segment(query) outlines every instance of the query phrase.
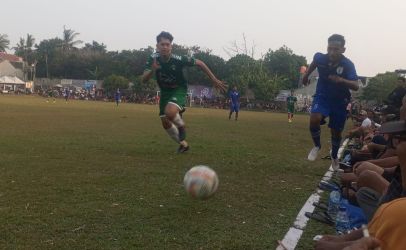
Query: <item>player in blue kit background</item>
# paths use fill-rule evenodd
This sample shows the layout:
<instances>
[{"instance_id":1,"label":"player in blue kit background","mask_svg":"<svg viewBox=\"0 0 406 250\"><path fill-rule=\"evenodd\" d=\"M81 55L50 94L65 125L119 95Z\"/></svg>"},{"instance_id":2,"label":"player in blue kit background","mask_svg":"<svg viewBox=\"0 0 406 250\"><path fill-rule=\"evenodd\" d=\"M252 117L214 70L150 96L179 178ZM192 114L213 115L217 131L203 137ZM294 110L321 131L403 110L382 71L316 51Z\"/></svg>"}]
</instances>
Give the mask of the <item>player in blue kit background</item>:
<instances>
[{"instance_id":1,"label":"player in blue kit background","mask_svg":"<svg viewBox=\"0 0 406 250\"><path fill-rule=\"evenodd\" d=\"M327 54L315 53L313 60L303 78L303 84L307 85L309 81L307 77L317 68L319 76L311 110L310 123L310 130L314 145L308 156L308 160L312 161L316 160L318 153L321 149L320 136L320 124L324 122L324 118L329 117L329 123L328 125L331 130L331 150L332 166L335 171L339 168L339 163L337 157L338 150L341 143L341 134L345 124L346 118L346 108L351 96L350 90L358 90L358 77L353 63L342 54L345 52L345 40L342 35L334 34L328 38Z\"/></svg>"},{"instance_id":2,"label":"player in blue kit background","mask_svg":"<svg viewBox=\"0 0 406 250\"><path fill-rule=\"evenodd\" d=\"M116 104L117 107L121 101L121 93L119 89L118 88L114 95L115 100Z\"/></svg>"},{"instance_id":3,"label":"player in blue kit background","mask_svg":"<svg viewBox=\"0 0 406 250\"><path fill-rule=\"evenodd\" d=\"M238 91L236 86L235 85L231 91L230 91L229 95L230 103L230 107L229 120L230 120L233 113L234 111L235 113L235 121L239 120L238 119L238 118L240 103L239 99L240 95Z\"/></svg>"}]
</instances>

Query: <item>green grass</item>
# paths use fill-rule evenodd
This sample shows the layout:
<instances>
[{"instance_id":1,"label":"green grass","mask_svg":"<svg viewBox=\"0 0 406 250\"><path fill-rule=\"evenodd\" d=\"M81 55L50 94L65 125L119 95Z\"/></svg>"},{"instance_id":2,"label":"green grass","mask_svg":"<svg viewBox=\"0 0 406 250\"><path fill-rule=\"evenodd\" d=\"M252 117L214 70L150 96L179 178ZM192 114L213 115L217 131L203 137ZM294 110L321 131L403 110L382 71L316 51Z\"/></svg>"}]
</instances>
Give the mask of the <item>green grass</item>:
<instances>
[{"instance_id":1,"label":"green grass","mask_svg":"<svg viewBox=\"0 0 406 250\"><path fill-rule=\"evenodd\" d=\"M191 151L182 155L175 154L177 146L161 128L157 106L122 104L118 108L112 103L85 101L73 101L66 103L60 99L54 105L38 97L1 95L0 100L0 158L0 249L234 249L275 249L277 239L282 239L305 201L314 189L327 168L325 161L308 162L305 158L312 145L308 130L308 115L297 115L293 124L287 123L287 115L261 112L241 112L239 122L227 120L227 110L220 110L191 108L185 114ZM220 181L219 189L215 196L205 201L193 200L185 194L182 184L184 174L190 167L200 164L208 165L218 173ZM305 235L310 240L314 235Z\"/></svg>"}]
</instances>

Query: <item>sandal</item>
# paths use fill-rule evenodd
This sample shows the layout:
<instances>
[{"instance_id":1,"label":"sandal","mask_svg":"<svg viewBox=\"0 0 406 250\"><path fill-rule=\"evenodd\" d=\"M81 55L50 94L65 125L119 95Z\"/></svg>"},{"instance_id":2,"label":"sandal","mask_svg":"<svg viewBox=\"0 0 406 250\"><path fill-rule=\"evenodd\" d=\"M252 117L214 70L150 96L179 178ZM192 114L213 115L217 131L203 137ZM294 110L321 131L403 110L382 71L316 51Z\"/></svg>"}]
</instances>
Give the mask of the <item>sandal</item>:
<instances>
[{"instance_id":1,"label":"sandal","mask_svg":"<svg viewBox=\"0 0 406 250\"><path fill-rule=\"evenodd\" d=\"M340 186L335 185L337 184L330 183L326 181L321 181L318 186L321 190L326 191L330 191L328 192L335 191L341 191L340 188L341 190Z\"/></svg>"},{"instance_id":2,"label":"sandal","mask_svg":"<svg viewBox=\"0 0 406 250\"><path fill-rule=\"evenodd\" d=\"M340 168L344 170L349 169L353 168L352 167L349 163L345 162L339 162L339 164Z\"/></svg>"},{"instance_id":3,"label":"sandal","mask_svg":"<svg viewBox=\"0 0 406 250\"><path fill-rule=\"evenodd\" d=\"M325 203L320 201L319 203L315 202L314 201L313 206L315 206L315 207L325 211L329 210L328 209L328 205Z\"/></svg>"},{"instance_id":4,"label":"sandal","mask_svg":"<svg viewBox=\"0 0 406 250\"><path fill-rule=\"evenodd\" d=\"M307 217L328 225L330 226L334 226L335 223L334 222L329 215L325 212L317 212L309 213L311 212L306 212L305 215Z\"/></svg>"}]
</instances>

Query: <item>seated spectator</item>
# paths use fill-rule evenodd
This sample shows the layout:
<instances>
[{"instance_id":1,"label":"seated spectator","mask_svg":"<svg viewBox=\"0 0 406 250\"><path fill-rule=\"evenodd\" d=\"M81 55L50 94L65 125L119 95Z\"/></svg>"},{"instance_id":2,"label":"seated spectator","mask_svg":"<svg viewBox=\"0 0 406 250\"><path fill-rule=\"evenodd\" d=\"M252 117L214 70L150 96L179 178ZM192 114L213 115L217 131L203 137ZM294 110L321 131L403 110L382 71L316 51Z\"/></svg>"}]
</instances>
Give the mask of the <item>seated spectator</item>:
<instances>
[{"instance_id":1,"label":"seated spectator","mask_svg":"<svg viewBox=\"0 0 406 250\"><path fill-rule=\"evenodd\" d=\"M372 237L363 237L362 229L356 230L346 235L336 236L328 235L321 237L323 238L316 243L315 249L320 250L334 250L342 249L346 250L375 249L379 246L381 250L401 250L405 249L406 243L406 237L404 237L406 230L406 217L404 216L406 209L406 198L399 198L380 206L368 226L369 233Z\"/></svg>"},{"instance_id":2,"label":"seated spectator","mask_svg":"<svg viewBox=\"0 0 406 250\"><path fill-rule=\"evenodd\" d=\"M370 222L369 227L372 238L363 239L362 230L355 230L349 234L341 236L324 236L316 245L316 249L373 249L379 245L383 249L405 249L406 243L406 237L402 237L406 231L406 224L403 220L406 208L406 122L406 98L402 96L403 105L400 109L399 117L403 117L401 121L384 123L380 129L380 133L391 136L388 138L375 138L374 145L366 148L380 146L379 142L387 141L389 146L396 152L390 157L360 162L353 165L353 173L343 174L341 176L342 181L347 184L351 182L355 182L358 189L356 192L356 201L362 209Z\"/></svg>"},{"instance_id":3,"label":"seated spectator","mask_svg":"<svg viewBox=\"0 0 406 250\"><path fill-rule=\"evenodd\" d=\"M368 219L372 217L378 206L384 202L403 196L402 189L402 175L406 175L406 121L401 121L397 122L387 123L382 126L382 132L390 134L395 138L390 140L393 148L396 148L396 156L372 161L356 163L353 167L354 173L352 174L342 174L342 182L346 185L351 182L357 182L356 201L363 210ZM349 200L354 193L349 192L347 193ZM403 162L404 170L402 170L402 158Z\"/></svg>"},{"instance_id":4,"label":"seated spectator","mask_svg":"<svg viewBox=\"0 0 406 250\"><path fill-rule=\"evenodd\" d=\"M348 137L351 138L356 137L360 138L361 137L366 133L367 133L372 125L372 121L371 120L368 116L368 112L364 110L363 109L360 113L360 117L359 118L361 122L361 124L353 129L349 131Z\"/></svg>"}]
</instances>

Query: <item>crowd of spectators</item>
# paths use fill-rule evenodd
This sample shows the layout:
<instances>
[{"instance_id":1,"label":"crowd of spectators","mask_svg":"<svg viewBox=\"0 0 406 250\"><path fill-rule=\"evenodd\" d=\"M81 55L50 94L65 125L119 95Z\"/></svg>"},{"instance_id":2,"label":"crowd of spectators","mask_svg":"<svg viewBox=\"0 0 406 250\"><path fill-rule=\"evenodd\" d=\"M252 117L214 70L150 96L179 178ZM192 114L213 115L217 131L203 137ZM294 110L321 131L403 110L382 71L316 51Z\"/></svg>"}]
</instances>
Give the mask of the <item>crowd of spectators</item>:
<instances>
[{"instance_id":1,"label":"crowd of spectators","mask_svg":"<svg viewBox=\"0 0 406 250\"><path fill-rule=\"evenodd\" d=\"M316 244L315 249L379 249L406 249L406 220L406 165L406 86L404 78L399 78L399 86L389 95L384 108L365 110L361 110L358 116L354 116L354 127L349 131L348 136L350 142L344 153L344 157L340 167L342 170L338 176L340 194L349 201L352 205L360 208L366 218L370 237L366 237L365 230L359 228L342 235L324 235Z\"/></svg>"}]
</instances>

